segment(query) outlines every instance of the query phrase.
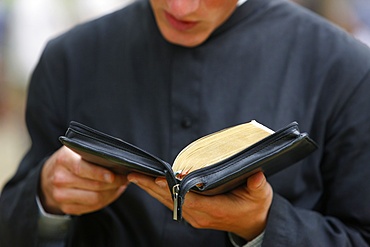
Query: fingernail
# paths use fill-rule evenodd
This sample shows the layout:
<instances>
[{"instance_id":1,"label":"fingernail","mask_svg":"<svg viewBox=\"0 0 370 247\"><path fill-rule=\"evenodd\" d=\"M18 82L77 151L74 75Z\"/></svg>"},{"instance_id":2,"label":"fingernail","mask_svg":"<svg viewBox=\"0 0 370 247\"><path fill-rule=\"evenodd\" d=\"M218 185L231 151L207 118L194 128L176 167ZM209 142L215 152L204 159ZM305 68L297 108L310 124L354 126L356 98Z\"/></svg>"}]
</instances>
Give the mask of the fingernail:
<instances>
[{"instance_id":1,"label":"fingernail","mask_svg":"<svg viewBox=\"0 0 370 247\"><path fill-rule=\"evenodd\" d=\"M105 174L104 175L104 180L108 183L112 183L113 181L113 176L111 174L107 173Z\"/></svg>"},{"instance_id":2,"label":"fingernail","mask_svg":"<svg viewBox=\"0 0 370 247\"><path fill-rule=\"evenodd\" d=\"M128 180L128 181L132 183L137 184L138 181L134 178L132 178L129 174L127 178Z\"/></svg>"},{"instance_id":3,"label":"fingernail","mask_svg":"<svg viewBox=\"0 0 370 247\"><path fill-rule=\"evenodd\" d=\"M155 182L159 187L164 188L166 187L166 182L162 180L156 180Z\"/></svg>"}]
</instances>

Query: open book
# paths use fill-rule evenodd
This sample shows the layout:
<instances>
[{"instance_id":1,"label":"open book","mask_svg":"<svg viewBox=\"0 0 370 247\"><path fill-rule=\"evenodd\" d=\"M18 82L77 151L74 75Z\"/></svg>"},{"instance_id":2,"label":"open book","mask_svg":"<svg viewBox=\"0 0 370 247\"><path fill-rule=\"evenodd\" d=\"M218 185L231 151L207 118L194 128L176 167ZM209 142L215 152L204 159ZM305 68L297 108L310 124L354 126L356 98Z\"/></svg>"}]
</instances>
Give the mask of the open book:
<instances>
[{"instance_id":1,"label":"open book","mask_svg":"<svg viewBox=\"0 0 370 247\"><path fill-rule=\"evenodd\" d=\"M167 179L174 202L174 213L173 217L176 221L181 219L181 207L185 199L185 195L189 190L206 195L213 195L226 192L235 188L245 182L248 177L259 171L263 171L267 177L291 165L304 158L318 147L316 143L305 133L300 133L296 121L275 132L253 120L253 121L227 128L200 138L191 143L180 152L172 165L161 159L127 142L94 129L77 122L72 121L65 135L59 138L62 143L79 154L84 159L97 165L105 167L117 173L124 174L131 172L139 172L156 177L161 176Z\"/></svg>"}]
</instances>

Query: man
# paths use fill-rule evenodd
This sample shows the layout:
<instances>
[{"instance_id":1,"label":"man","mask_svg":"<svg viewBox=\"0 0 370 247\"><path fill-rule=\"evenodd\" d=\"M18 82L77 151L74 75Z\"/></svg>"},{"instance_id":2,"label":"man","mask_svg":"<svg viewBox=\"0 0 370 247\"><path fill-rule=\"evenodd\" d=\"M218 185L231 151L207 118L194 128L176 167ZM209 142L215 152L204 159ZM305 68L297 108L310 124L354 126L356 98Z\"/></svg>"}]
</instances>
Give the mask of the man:
<instances>
[{"instance_id":1,"label":"man","mask_svg":"<svg viewBox=\"0 0 370 247\"><path fill-rule=\"evenodd\" d=\"M33 146L23 160L17 173L4 189L0 204L0 239L2 246L22 246L66 244L72 246L337 246L368 246L370 242L370 217L368 210L370 196L367 180L370 175L370 127L369 123L370 55L368 48L337 28L293 3L279 0L249 0L243 3L227 0L142 0L106 17L79 26L50 42L46 48L32 77L27 106L27 123ZM318 143L319 149L307 158L291 167L266 179L262 172L250 177L244 185L223 195L208 197L188 192L183 209L184 223L174 222L171 217L171 200L166 181L132 173L125 177L88 163L59 143L58 137L64 133L72 119L132 143L170 162L185 145L204 134L254 119L276 130L295 120Z\"/></svg>"}]
</instances>

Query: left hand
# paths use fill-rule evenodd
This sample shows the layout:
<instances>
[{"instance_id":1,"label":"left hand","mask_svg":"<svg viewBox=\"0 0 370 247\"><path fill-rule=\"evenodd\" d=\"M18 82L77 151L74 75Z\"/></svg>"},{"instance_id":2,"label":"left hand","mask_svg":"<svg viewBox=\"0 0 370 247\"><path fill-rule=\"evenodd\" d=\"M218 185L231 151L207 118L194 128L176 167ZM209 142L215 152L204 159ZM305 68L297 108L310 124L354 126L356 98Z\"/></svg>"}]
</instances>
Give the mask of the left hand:
<instances>
[{"instance_id":1,"label":"left hand","mask_svg":"<svg viewBox=\"0 0 370 247\"><path fill-rule=\"evenodd\" d=\"M263 232L267 222L268 212L272 202L273 192L263 173L260 172L248 178L245 185L239 187L227 193L213 196L206 196L192 192L187 193L182 210L184 219L195 228L205 228L225 231L233 233L249 241L253 239ZM156 178L136 173L132 173L128 175L128 180L136 184L173 211L173 203L167 182L164 178Z\"/></svg>"}]
</instances>

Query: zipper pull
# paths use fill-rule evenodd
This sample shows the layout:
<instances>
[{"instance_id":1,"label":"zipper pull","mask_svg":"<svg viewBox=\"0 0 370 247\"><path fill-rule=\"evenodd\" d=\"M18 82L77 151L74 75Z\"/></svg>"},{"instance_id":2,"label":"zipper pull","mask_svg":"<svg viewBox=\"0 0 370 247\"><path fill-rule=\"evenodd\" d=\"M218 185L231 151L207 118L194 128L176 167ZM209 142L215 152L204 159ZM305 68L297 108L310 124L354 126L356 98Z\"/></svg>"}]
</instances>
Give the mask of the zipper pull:
<instances>
[{"instance_id":1,"label":"zipper pull","mask_svg":"<svg viewBox=\"0 0 370 247\"><path fill-rule=\"evenodd\" d=\"M179 196L180 186L181 185L177 184L175 185L174 185L172 189L173 201L174 204L173 209L173 220L178 220L178 214L179 200Z\"/></svg>"}]
</instances>

